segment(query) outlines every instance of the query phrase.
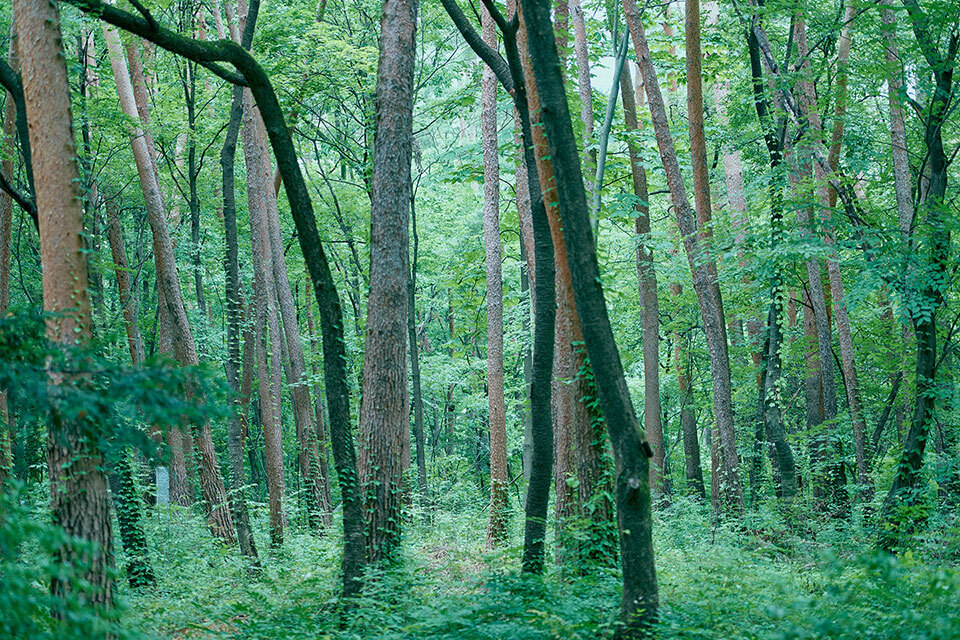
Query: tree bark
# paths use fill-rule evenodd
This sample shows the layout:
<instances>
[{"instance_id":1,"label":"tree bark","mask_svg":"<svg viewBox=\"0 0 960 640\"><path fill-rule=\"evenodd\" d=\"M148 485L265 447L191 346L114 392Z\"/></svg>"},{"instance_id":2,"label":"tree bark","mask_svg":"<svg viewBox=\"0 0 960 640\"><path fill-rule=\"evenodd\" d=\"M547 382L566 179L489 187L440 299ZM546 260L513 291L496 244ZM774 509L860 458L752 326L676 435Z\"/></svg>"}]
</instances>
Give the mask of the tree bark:
<instances>
[{"instance_id":1,"label":"tree bark","mask_svg":"<svg viewBox=\"0 0 960 640\"><path fill-rule=\"evenodd\" d=\"M411 188L413 85L416 45L415 36L418 0L385 0L382 16L376 102L377 121L371 187L370 286L368 306L363 377L363 394L360 422L361 437L360 470L365 493L367 521L367 554L371 561L378 562L392 558L399 546L404 439L409 440L406 364L406 324L409 271L408 222Z\"/></svg>"},{"instance_id":2,"label":"tree bark","mask_svg":"<svg viewBox=\"0 0 960 640\"><path fill-rule=\"evenodd\" d=\"M320 313L325 369L324 374L331 426L331 441L342 494L344 518L343 596L353 598L359 591L364 563L363 515L356 469L356 452L352 440L345 350L343 340L342 309L323 246L320 241L310 199L295 150L274 90L268 77L256 62L240 45L222 40L205 43L185 38L156 24L151 18L139 17L105 4L99 0L66 0L87 13L94 13L103 21L116 25L197 62L231 83L250 87L259 106L278 163L296 227L298 240L311 277ZM236 72L224 69L217 62L229 62L237 68ZM231 18L231 32L235 28Z\"/></svg>"},{"instance_id":3,"label":"tree bark","mask_svg":"<svg viewBox=\"0 0 960 640\"><path fill-rule=\"evenodd\" d=\"M572 128L548 7L542 2L529 1L522 4L529 51L555 174L556 194L564 224L563 232L570 257L569 261L578 311L609 434L612 440L617 467L616 495L623 573L623 587L621 607L622 637L639 637L646 634L647 627L656 617L658 597L653 559L648 460L649 446L642 440L607 313L596 255L596 248L588 215L582 171Z\"/></svg>"},{"instance_id":4,"label":"tree bark","mask_svg":"<svg viewBox=\"0 0 960 640\"><path fill-rule=\"evenodd\" d=\"M222 180L223 215L225 252L224 257L227 345L228 351L225 367L227 380L236 398L227 424L228 440L228 457L230 472L230 502L241 554L252 562L255 567L258 563L258 556L250 522L245 489L244 453L249 392L244 393L244 377L251 364L252 336L245 340L241 356L241 322L244 315L239 269L239 247L236 218L235 177L235 155L242 115L242 88L234 87L228 124L220 157ZM259 0L251 0L241 46L249 49L259 8ZM218 34L223 39L224 33L219 11L219 0L213 0L214 16L217 22Z\"/></svg>"},{"instance_id":5,"label":"tree bark","mask_svg":"<svg viewBox=\"0 0 960 640\"><path fill-rule=\"evenodd\" d=\"M91 315L87 284L87 262L83 239L83 209L69 91L57 4L41 0L15 0L13 12L20 38L25 104L33 162L36 174L36 200L39 222L44 311L52 315L47 318L47 339L61 346L69 359L73 350L88 345L91 337ZM62 394L58 386L80 382L50 369L48 390L51 402L48 418L47 452L50 486L50 506L55 522L69 535L91 543L94 547L82 552L67 540L56 547L55 562L82 567L82 577L88 584L80 587L80 596L100 611L112 608L114 597L112 529L102 455L92 440L84 435L97 425L82 424L82 418L68 418L61 408ZM55 577L50 589L57 598L67 598L77 586ZM53 615L62 614L55 600Z\"/></svg>"},{"instance_id":6,"label":"tree bark","mask_svg":"<svg viewBox=\"0 0 960 640\"><path fill-rule=\"evenodd\" d=\"M422 503L426 503L429 498L429 489L427 476L424 425L423 395L421 381L419 349L417 336L415 299L419 241L416 218L415 197L411 197L410 207L413 248L411 263L410 280L408 286L408 306L407 321L408 341L411 363L411 389L413 396L414 418L414 435L416 442L416 448L418 488Z\"/></svg>"},{"instance_id":7,"label":"tree bark","mask_svg":"<svg viewBox=\"0 0 960 640\"><path fill-rule=\"evenodd\" d=\"M243 123L242 136L246 166L256 303L256 357L257 361L260 419L263 432L269 508L271 546L276 548L282 546L285 521L283 503L285 499L285 477L283 464L281 400L280 394L281 338L272 265L275 258L272 253L267 219L268 197L273 194L269 180L269 152L261 142L257 129L258 117L251 96L245 90L243 100Z\"/></svg>"},{"instance_id":8,"label":"tree bark","mask_svg":"<svg viewBox=\"0 0 960 640\"><path fill-rule=\"evenodd\" d=\"M928 31L928 17L914 0L904 0L918 45L933 74L934 88L924 120L924 139L928 160L929 181L925 196L921 194L919 213L925 214L922 222L927 229L917 257L923 259L926 274L918 291L909 292L920 297L920 312L914 312L912 319L917 343L915 408L891 487L883 503L878 543L883 548L890 550L917 526L913 516L903 513L903 509L916 505L922 498L921 476L925 447L935 420L934 412L939 383L936 378L938 362L936 315L944 300L943 283L947 281L950 236L947 230L945 193L947 189L949 160L944 146L942 128L948 115L960 38L955 28L951 32L946 53L940 53L936 38Z\"/></svg>"}]
</instances>

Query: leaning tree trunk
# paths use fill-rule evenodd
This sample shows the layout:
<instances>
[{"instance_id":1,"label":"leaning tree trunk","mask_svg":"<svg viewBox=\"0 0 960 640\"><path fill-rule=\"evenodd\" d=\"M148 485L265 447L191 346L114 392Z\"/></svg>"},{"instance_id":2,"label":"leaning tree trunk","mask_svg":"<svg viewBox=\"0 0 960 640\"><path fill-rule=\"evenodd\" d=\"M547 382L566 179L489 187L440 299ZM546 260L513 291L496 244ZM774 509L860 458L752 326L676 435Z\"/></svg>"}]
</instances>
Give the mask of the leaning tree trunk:
<instances>
[{"instance_id":1,"label":"leaning tree trunk","mask_svg":"<svg viewBox=\"0 0 960 640\"><path fill-rule=\"evenodd\" d=\"M84 241L82 197L59 15L57 5L43 0L16 0L12 8L20 36L25 104L36 183L36 202L39 218L40 255L43 272L43 304L47 317L47 338L66 349L88 346L91 336L91 315L87 284L87 262ZM59 616L62 599L80 597L101 611L111 608L114 598L112 528L102 454L87 433L102 427L86 423L63 410L61 385L84 383L80 378L50 369L48 390L51 402L48 418L47 456L50 484L50 505L55 523L63 528L66 535L88 542L93 547L80 551L72 541L64 540L55 547L55 562L82 568L83 587L54 576L50 589L56 597L53 614Z\"/></svg>"},{"instance_id":2,"label":"leaning tree trunk","mask_svg":"<svg viewBox=\"0 0 960 640\"><path fill-rule=\"evenodd\" d=\"M503 304L499 210L499 165L497 135L497 81L492 69L484 66L481 87L481 122L484 174L484 196L483 219L486 273L487 345L487 387L489 414L490 464L491 480L487 548L502 546L507 540L507 453L503 355ZM493 17L482 7L482 35L485 42L494 49L498 43Z\"/></svg>"},{"instance_id":3,"label":"leaning tree trunk","mask_svg":"<svg viewBox=\"0 0 960 640\"><path fill-rule=\"evenodd\" d=\"M157 268L159 291L162 296L165 312L170 320L173 349L178 360L185 366L195 366L199 363L196 348L184 305L177 275L172 242L159 189L159 183L141 127L136 126L131 133L131 143L154 239L154 256ZM201 488L207 512L208 523L212 534L230 545L235 541L235 530L226 499L226 493L217 463L209 422L195 429L195 443L200 470ZM104 32L122 109L125 115L135 122L140 122L132 84L118 36L114 30L105 27Z\"/></svg>"},{"instance_id":4,"label":"leaning tree trunk","mask_svg":"<svg viewBox=\"0 0 960 640\"><path fill-rule=\"evenodd\" d=\"M168 50L205 65L218 76L232 83L249 86L258 103L283 180L304 259L310 274L320 312L325 368L324 373L330 418L332 447L342 493L344 535L343 572L343 594L349 598L359 592L364 560L363 514L357 475L356 454L352 438L341 303L317 229L311 202L295 150L274 90L268 76L250 55L239 44L222 40L204 43L181 36L150 21L95 0L66 0L85 12L95 14L103 21L119 26ZM211 60L232 63L238 71L232 72L211 63Z\"/></svg>"},{"instance_id":5,"label":"leaning tree trunk","mask_svg":"<svg viewBox=\"0 0 960 640\"><path fill-rule=\"evenodd\" d=\"M529 1L522 4L529 51L555 174L556 194L564 224L563 229L580 320L617 464L616 496L623 576L621 619L625 626L623 637L638 637L646 634L646 627L656 618L658 596L653 556L648 459L649 447L641 437L607 312L596 255L596 248L589 219L583 177L573 132L547 3Z\"/></svg>"},{"instance_id":6,"label":"leaning tree trunk","mask_svg":"<svg viewBox=\"0 0 960 640\"><path fill-rule=\"evenodd\" d=\"M377 82L377 116L371 188L370 280L363 374L363 392L360 422L361 439L360 468L366 503L367 553L370 561L377 562L393 557L399 546L404 439L409 440L407 410L408 396L406 366L406 324L409 269L408 225L411 187L412 121L416 40L417 0L385 0L381 22L380 52Z\"/></svg>"},{"instance_id":7,"label":"leaning tree trunk","mask_svg":"<svg viewBox=\"0 0 960 640\"><path fill-rule=\"evenodd\" d=\"M929 165L929 182L925 197L921 197L919 213L924 213L927 230L917 256L927 262L922 267L926 273L919 291L911 292L921 298L923 312L913 314L913 322L917 343L915 409L891 487L883 503L879 545L890 550L917 526L909 512L922 498L921 473L926 442L930 437L938 388L937 378L938 354L936 315L944 300L943 282L948 281L947 270L950 238L947 225L945 196L947 189L949 160L943 143L943 125L950 112L949 106L953 90L953 79L960 42L960 36L955 29L951 34L946 54L940 53L935 36L928 31L928 19L915 0L905 0L915 36L926 61L931 68L935 84L929 107L925 110L924 139Z\"/></svg>"}]
</instances>

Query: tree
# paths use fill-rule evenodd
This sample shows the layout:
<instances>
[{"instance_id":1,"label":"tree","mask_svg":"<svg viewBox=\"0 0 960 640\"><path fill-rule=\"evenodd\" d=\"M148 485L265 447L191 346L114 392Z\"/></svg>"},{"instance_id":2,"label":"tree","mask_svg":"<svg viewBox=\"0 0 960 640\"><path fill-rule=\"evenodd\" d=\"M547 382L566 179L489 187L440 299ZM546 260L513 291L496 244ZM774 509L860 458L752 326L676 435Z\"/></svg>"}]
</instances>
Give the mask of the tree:
<instances>
[{"instance_id":1,"label":"tree","mask_svg":"<svg viewBox=\"0 0 960 640\"><path fill-rule=\"evenodd\" d=\"M714 411L720 448L719 490L723 509L736 512L743 508L743 496L738 471L738 458L733 420L729 358L722 303L715 264L707 252L709 213L709 181L705 180L706 170L705 145L697 131L691 131L691 148L701 150L693 152L693 161L701 177L695 181L695 194L698 218L695 223L683 181L666 114L666 110L640 18L639 10L633 0L624 0L624 15L630 30L648 98L655 133L683 243L693 277L708 343L713 389ZM690 89L694 96L690 109L696 119L698 87ZM702 106L702 90L699 99Z\"/></svg>"},{"instance_id":2,"label":"tree","mask_svg":"<svg viewBox=\"0 0 960 640\"><path fill-rule=\"evenodd\" d=\"M408 439L406 361L406 326L409 267L408 228L411 181L413 86L417 0L387 0L383 7L377 87L377 120L371 183L371 243L370 280L364 360L360 434L361 441L360 468L367 507L367 553L371 561L377 562L391 558L399 543L403 440Z\"/></svg>"},{"instance_id":3,"label":"tree","mask_svg":"<svg viewBox=\"0 0 960 640\"><path fill-rule=\"evenodd\" d=\"M36 190L43 278L44 310L51 315L47 319L47 338L62 348L66 357L89 343L92 331L85 248L83 244L83 211L69 91L57 4L36 0L17 0L13 7L18 30L24 82L23 87L33 162L36 168ZM52 403L48 421L47 450L51 500L50 506L55 521L69 536L92 543L93 547L82 551L73 540L64 540L57 550L57 561L84 567L83 577L87 584L79 589L93 606L108 610L114 602L112 531L102 455L90 434L98 427L62 404L61 386L76 383L75 375L49 369L49 391ZM54 579L50 590L63 598L77 587L61 579Z\"/></svg>"},{"instance_id":4,"label":"tree","mask_svg":"<svg viewBox=\"0 0 960 640\"><path fill-rule=\"evenodd\" d=\"M659 599L653 560L648 462L649 446L639 436L639 431L610 324L596 257L596 248L588 216L584 183L570 118L548 6L542 2L526 2L522 4L531 62L555 171L557 200L564 220L563 233L571 256L570 265L577 305L587 349L594 371L619 473L616 484L617 509L623 571L621 619L625 626L624 637L638 637L646 633L646 627L656 616Z\"/></svg>"},{"instance_id":5,"label":"tree","mask_svg":"<svg viewBox=\"0 0 960 640\"><path fill-rule=\"evenodd\" d=\"M499 208L499 166L497 132L497 79L489 66L484 66L481 94L481 120L484 172L484 208L483 213L487 300L487 386L489 415L490 461L491 484L490 489L490 510L487 538L487 547L500 546L506 542L507 481L507 452L506 411L504 395L503 310ZM496 26L490 13L484 8L482 12L482 35L485 43L495 50L497 43Z\"/></svg>"}]
</instances>

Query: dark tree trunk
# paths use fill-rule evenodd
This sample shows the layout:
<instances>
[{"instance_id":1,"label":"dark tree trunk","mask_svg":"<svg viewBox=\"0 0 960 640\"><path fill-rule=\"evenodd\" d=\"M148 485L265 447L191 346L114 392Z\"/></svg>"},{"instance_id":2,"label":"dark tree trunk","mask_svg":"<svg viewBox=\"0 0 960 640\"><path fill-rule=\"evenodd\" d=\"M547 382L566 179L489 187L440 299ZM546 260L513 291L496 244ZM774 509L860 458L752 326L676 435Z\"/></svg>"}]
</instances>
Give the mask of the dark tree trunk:
<instances>
[{"instance_id":1,"label":"dark tree trunk","mask_svg":"<svg viewBox=\"0 0 960 640\"><path fill-rule=\"evenodd\" d=\"M542 1L529 0L522 4L530 56L552 160L558 198L577 308L617 464L616 494L623 574L621 618L624 625L621 637L641 637L656 617L658 598L651 534L652 525L649 480L649 445L641 438L609 320L603 293L577 148L572 128L548 4Z\"/></svg>"}]
</instances>

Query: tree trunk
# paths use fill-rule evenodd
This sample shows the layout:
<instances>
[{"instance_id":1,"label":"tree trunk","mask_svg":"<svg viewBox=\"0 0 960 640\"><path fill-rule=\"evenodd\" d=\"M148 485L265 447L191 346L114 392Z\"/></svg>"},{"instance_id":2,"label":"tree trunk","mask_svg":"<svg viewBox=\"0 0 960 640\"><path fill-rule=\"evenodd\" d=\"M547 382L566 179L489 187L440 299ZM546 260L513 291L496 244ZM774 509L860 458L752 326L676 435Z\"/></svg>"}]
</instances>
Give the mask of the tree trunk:
<instances>
[{"instance_id":1,"label":"tree trunk","mask_svg":"<svg viewBox=\"0 0 960 640\"><path fill-rule=\"evenodd\" d=\"M647 176L640 150L631 139L628 143L628 153L630 158L634 193L639 201L635 208L636 214L635 229L638 239L636 254L637 272L642 312L641 322L644 378L644 433L653 453L650 469L650 486L655 499L665 494L663 474L665 456L661 415L659 368L659 307L656 274L652 248L649 243L651 233ZM642 97L642 86L638 85L635 92L629 68L620 76L626 131L640 131L637 113L637 99L633 96ZM699 494L703 492L702 474L699 470L699 450L687 452L688 472L692 454L696 457L697 472L700 476ZM693 441L696 447L696 436Z\"/></svg>"},{"instance_id":2,"label":"tree trunk","mask_svg":"<svg viewBox=\"0 0 960 640\"><path fill-rule=\"evenodd\" d=\"M501 546L507 542L507 455L503 352L503 304L499 210L499 164L497 134L497 81L493 71L486 65L483 71L481 87L481 122L484 174L484 195L483 218L486 273L487 349L487 386L489 418L490 472L491 476L489 515L486 546L492 548ZM485 8L481 8L482 16L482 38L490 47L497 48L496 29L493 18Z\"/></svg>"},{"instance_id":3,"label":"tree trunk","mask_svg":"<svg viewBox=\"0 0 960 640\"><path fill-rule=\"evenodd\" d=\"M280 395L281 339L272 264L275 258L272 253L267 219L268 197L273 194L269 180L269 152L261 142L257 129L258 116L251 95L245 90L243 100L243 121L242 136L246 166L256 303L256 353L258 376L260 419L263 431L270 520L271 547L282 546L285 521L283 505L285 498L285 478L283 465L281 399Z\"/></svg>"},{"instance_id":4,"label":"tree trunk","mask_svg":"<svg viewBox=\"0 0 960 640\"><path fill-rule=\"evenodd\" d=\"M90 302L87 290L87 262L83 239L83 209L69 91L57 5L43 0L15 0L13 12L22 45L23 87L36 184L36 201L39 218L40 256L43 269L43 310L52 315L47 318L47 339L66 348L88 346L91 336ZM102 455L86 432L100 427L66 415L59 404L63 401L60 385L73 383L61 372L50 370L48 390L51 402L47 423L47 457L50 485L50 506L56 524L64 528L64 534L82 539L94 546L82 552L67 540L57 546L54 561L82 569L83 587L54 577L50 590L56 597L53 614L61 617L59 598L66 598L79 586L81 597L102 612L112 607L114 598L112 529Z\"/></svg>"},{"instance_id":5,"label":"tree trunk","mask_svg":"<svg viewBox=\"0 0 960 640\"><path fill-rule=\"evenodd\" d=\"M411 363L411 382L414 410L414 435L416 442L416 447L418 488L421 500L425 504L429 497L426 463L423 399L418 342L417 337L415 296L419 241L416 218L415 198L411 198L410 207L413 242L413 251L411 264L410 279L408 286L408 306L407 321L408 341Z\"/></svg>"},{"instance_id":6,"label":"tree trunk","mask_svg":"<svg viewBox=\"0 0 960 640\"><path fill-rule=\"evenodd\" d=\"M363 508L360 500L355 450L351 434L348 386L340 300L317 229L311 202L296 153L273 87L264 71L240 45L219 41L206 43L195 41L158 26L145 19L95 0L78 0L77 6L87 13L96 13L102 20L121 27L169 50L206 65L219 76L235 84L247 84L257 100L283 180L301 249L310 274L320 313L325 369L324 373L331 425L331 441L343 498L344 550L342 563L344 596L350 597L358 594L364 562ZM210 64L210 59L231 62L238 72L231 72ZM258 9L258 3L250 2L251 13ZM231 33L235 29L231 21Z\"/></svg>"},{"instance_id":7,"label":"tree trunk","mask_svg":"<svg viewBox=\"0 0 960 640\"><path fill-rule=\"evenodd\" d=\"M361 438L360 471L366 497L367 531L367 553L371 561L378 562L392 558L399 545L404 439L409 441L407 380L406 375L406 324L409 272L408 221L411 192L413 81L416 45L415 38L417 0L385 0L381 23L380 53L377 82L377 116L371 189L370 279L363 373L363 394L360 421Z\"/></svg>"},{"instance_id":8,"label":"tree trunk","mask_svg":"<svg viewBox=\"0 0 960 640\"><path fill-rule=\"evenodd\" d=\"M722 509L738 512L743 508L743 495L738 470L739 465L733 419L730 372L722 299L716 277L716 266L703 243L710 236L704 227L698 232L687 196L668 123L665 106L636 3L632 0L624 0L625 17L633 39L646 90L655 132L683 242L693 276L694 287L699 301L710 355L714 410L719 440L720 457L719 484ZM708 222L709 198L708 182L703 181L706 171L705 147L697 132L691 132L691 145L702 150L692 154L699 178L695 180L695 193L701 226ZM691 107L692 114L698 110Z\"/></svg>"},{"instance_id":9,"label":"tree trunk","mask_svg":"<svg viewBox=\"0 0 960 640\"><path fill-rule=\"evenodd\" d=\"M154 239L154 253L159 287L166 313L170 319L173 349L178 360L185 366L196 366L199 361L183 302L177 276L172 243L159 190L159 183L141 127L137 126L131 133L131 143ZM200 471L201 488L207 512L208 524L213 535L228 544L235 542L235 531L230 512L226 503L226 494L218 466L209 423L205 422L196 431L196 448ZM132 84L118 36L113 29L105 28L104 32L123 113L136 122L140 122Z\"/></svg>"},{"instance_id":10,"label":"tree trunk","mask_svg":"<svg viewBox=\"0 0 960 640\"><path fill-rule=\"evenodd\" d=\"M944 147L942 128L948 115L960 35L955 30L951 32L946 54L939 52L937 38L928 32L928 18L914 0L905 0L916 40L926 61L932 70L935 83L928 109L924 109L924 139L928 160L929 181L926 194L921 193L920 207L926 232L925 241L916 254L927 264L909 265L909 269L925 269L920 290L910 292L921 299L912 319L917 342L915 407L909 429L891 487L884 501L878 542L882 548L891 549L913 531L918 523L908 510L923 498L921 476L925 446L933 427L935 403L939 391L936 376L938 365L936 315L944 300L943 283L947 281L950 235L947 227L945 194L947 190L949 158Z\"/></svg>"},{"instance_id":11,"label":"tree trunk","mask_svg":"<svg viewBox=\"0 0 960 640\"><path fill-rule=\"evenodd\" d=\"M556 194L564 224L563 233L571 258L569 264L584 337L599 392L604 416L613 445L617 466L616 496L623 576L621 619L625 626L622 637L638 637L646 634L646 626L656 618L658 598L653 559L648 460L649 446L642 440L607 313L596 255L596 248L588 216L583 177L573 132L548 9L543 2L525 2L522 6L530 56L555 175Z\"/></svg>"},{"instance_id":12,"label":"tree trunk","mask_svg":"<svg viewBox=\"0 0 960 640\"><path fill-rule=\"evenodd\" d=\"M227 424L230 477L230 501L241 553L254 564L258 565L258 556L250 522L245 489L244 456L246 430L246 414L249 403L249 381L244 389L244 378L250 376L253 342L252 336L248 336L241 351L241 324L244 314L239 271L239 248L236 218L235 177L235 155L242 114L242 89L234 86L228 125L220 158L222 177L223 216L225 253L224 258L227 348L228 352L225 365L227 381L236 398ZM256 21L256 10L247 22L242 46L249 48ZM219 0L214 0L213 4L219 37L225 37L219 11ZM252 4L259 6L259 0L252 0Z\"/></svg>"}]
</instances>

